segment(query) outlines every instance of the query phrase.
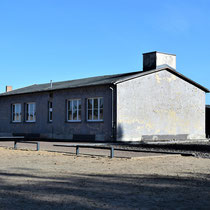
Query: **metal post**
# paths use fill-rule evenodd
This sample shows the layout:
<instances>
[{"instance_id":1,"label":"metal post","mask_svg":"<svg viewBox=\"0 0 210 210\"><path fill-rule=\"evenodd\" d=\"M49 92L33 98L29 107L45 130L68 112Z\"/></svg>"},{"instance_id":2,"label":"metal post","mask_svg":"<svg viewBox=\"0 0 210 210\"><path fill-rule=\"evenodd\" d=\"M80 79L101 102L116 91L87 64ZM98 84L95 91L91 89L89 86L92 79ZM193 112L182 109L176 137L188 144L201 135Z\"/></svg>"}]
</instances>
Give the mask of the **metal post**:
<instances>
[{"instance_id":1,"label":"metal post","mask_svg":"<svg viewBox=\"0 0 210 210\"><path fill-rule=\"evenodd\" d=\"M79 155L79 146L76 146L76 155Z\"/></svg>"},{"instance_id":2,"label":"metal post","mask_svg":"<svg viewBox=\"0 0 210 210\"><path fill-rule=\"evenodd\" d=\"M40 143L38 141L37 143L37 151L39 151L40 147Z\"/></svg>"},{"instance_id":3,"label":"metal post","mask_svg":"<svg viewBox=\"0 0 210 210\"><path fill-rule=\"evenodd\" d=\"M110 158L113 158L114 156L114 147L111 147L110 150Z\"/></svg>"},{"instance_id":4,"label":"metal post","mask_svg":"<svg viewBox=\"0 0 210 210\"><path fill-rule=\"evenodd\" d=\"M18 142L14 141L14 149L17 149L17 143Z\"/></svg>"}]
</instances>

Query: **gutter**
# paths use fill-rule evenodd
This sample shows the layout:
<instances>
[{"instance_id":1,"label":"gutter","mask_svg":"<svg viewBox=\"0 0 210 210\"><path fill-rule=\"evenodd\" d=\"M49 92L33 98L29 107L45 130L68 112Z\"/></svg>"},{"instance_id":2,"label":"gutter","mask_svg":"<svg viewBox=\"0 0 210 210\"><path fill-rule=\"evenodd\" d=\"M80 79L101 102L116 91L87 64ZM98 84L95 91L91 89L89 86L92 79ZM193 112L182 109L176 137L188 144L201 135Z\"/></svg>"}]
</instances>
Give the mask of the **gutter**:
<instances>
[{"instance_id":1,"label":"gutter","mask_svg":"<svg viewBox=\"0 0 210 210\"><path fill-rule=\"evenodd\" d=\"M112 92L112 117L111 115L112 121L112 135L111 137L114 141L115 137L115 128L114 113L114 88L110 86L111 87L109 87Z\"/></svg>"}]
</instances>

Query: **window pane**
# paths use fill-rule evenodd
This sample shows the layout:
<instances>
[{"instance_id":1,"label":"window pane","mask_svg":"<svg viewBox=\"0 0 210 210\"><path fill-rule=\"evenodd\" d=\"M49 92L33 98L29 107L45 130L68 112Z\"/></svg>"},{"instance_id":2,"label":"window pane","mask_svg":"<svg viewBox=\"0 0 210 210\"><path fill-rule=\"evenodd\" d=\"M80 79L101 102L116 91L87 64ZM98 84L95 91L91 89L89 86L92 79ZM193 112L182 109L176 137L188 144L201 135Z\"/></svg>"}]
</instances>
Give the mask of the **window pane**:
<instances>
[{"instance_id":1,"label":"window pane","mask_svg":"<svg viewBox=\"0 0 210 210\"><path fill-rule=\"evenodd\" d=\"M92 99L88 99L88 109L92 109Z\"/></svg>"},{"instance_id":2,"label":"window pane","mask_svg":"<svg viewBox=\"0 0 210 210\"><path fill-rule=\"evenodd\" d=\"M81 120L81 100L78 100L78 120Z\"/></svg>"},{"instance_id":3,"label":"window pane","mask_svg":"<svg viewBox=\"0 0 210 210\"><path fill-rule=\"evenodd\" d=\"M12 105L12 120L15 121L15 105Z\"/></svg>"},{"instance_id":4,"label":"window pane","mask_svg":"<svg viewBox=\"0 0 210 210\"><path fill-rule=\"evenodd\" d=\"M26 119L28 122L29 118L29 104L27 104L26 107Z\"/></svg>"},{"instance_id":5,"label":"window pane","mask_svg":"<svg viewBox=\"0 0 210 210\"><path fill-rule=\"evenodd\" d=\"M94 110L94 114L93 118L94 120L98 120L98 109L96 110Z\"/></svg>"},{"instance_id":6,"label":"window pane","mask_svg":"<svg viewBox=\"0 0 210 210\"><path fill-rule=\"evenodd\" d=\"M32 121L33 119L33 112L34 112L33 108L33 104L29 104L29 120Z\"/></svg>"},{"instance_id":7,"label":"window pane","mask_svg":"<svg viewBox=\"0 0 210 210\"><path fill-rule=\"evenodd\" d=\"M73 100L73 120L77 120L77 100Z\"/></svg>"},{"instance_id":8,"label":"window pane","mask_svg":"<svg viewBox=\"0 0 210 210\"><path fill-rule=\"evenodd\" d=\"M51 123L52 119L52 110L53 112L52 107L52 103L50 100L48 103L48 115L49 119L48 119Z\"/></svg>"},{"instance_id":9,"label":"window pane","mask_svg":"<svg viewBox=\"0 0 210 210\"><path fill-rule=\"evenodd\" d=\"M68 101L68 107L69 111L72 110L72 101Z\"/></svg>"},{"instance_id":10,"label":"window pane","mask_svg":"<svg viewBox=\"0 0 210 210\"><path fill-rule=\"evenodd\" d=\"M21 108L20 104L17 104L17 110L18 116L19 116L20 116L21 110ZM18 120L19 121L20 120L19 117L18 117L17 121Z\"/></svg>"},{"instance_id":11,"label":"window pane","mask_svg":"<svg viewBox=\"0 0 210 210\"><path fill-rule=\"evenodd\" d=\"M50 112L49 115L49 120L52 121L52 112Z\"/></svg>"},{"instance_id":12,"label":"window pane","mask_svg":"<svg viewBox=\"0 0 210 210\"><path fill-rule=\"evenodd\" d=\"M103 108L103 98L100 98L100 108Z\"/></svg>"},{"instance_id":13,"label":"window pane","mask_svg":"<svg viewBox=\"0 0 210 210\"><path fill-rule=\"evenodd\" d=\"M19 104L19 121L21 121L21 104Z\"/></svg>"},{"instance_id":14,"label":"window pane","mask_svg":"<svg viewBox=\"0 0 210 210\"><path fill-rule=\"evenodd\" d=\"M33 111L34 117L33 115L33 120L36 121L36 104L33 104L33 109L34 113Z\"/></svg>"},{"instance_id":15,"label":"window pane","mask_svg":"<svg viewBox=\"0 0 210 210\"><path fill-rule=\"evenodd\" d=\"M20 117L18 111L16 114L16 121L20 121Z\"/></svg>"},{"instance_id":16,"label":"window pane","mask_svg":"<svg viewBox=\"0 0 210 210\"><path fill-rule=\"evenodd\" d=\"M98 109L98 99L96 99L98 98L94 99L94 109Z\"/></svg>"},{"instance_id":17,"label":"window pane","mask_svg":"<svg viewBox=\"0 0 210 210\"><path fill-rule=\"evenodd\" d=\"M103 120L103 109L100 109L100 120Z\"/></svg>"},{"instance_id":18,"label":"window pane","mask_svg":"<svg viewBox=\"0 0 210 210\"><path fill-rule=\"evenodd\" d=\"M81 109L81 100L78 100L78 109L82 110Z\"/></svg>"},{"instance_id":19,"label":"window pane","mask_svg":"<svg viewBox=\"0 0 210 210\"><path fill-rule=\"evenodd\" d=\"M16 114L19 110L19 108L18 104L15 104L15 112Z\"/></svg>"},{"instance_id":20,"label":"window pane","mask_svg":"<svg viewBox=\"0 0 210 210\"><path fill-rule=\"evenodd\" d=\"M76 110L77 108L77 100L73 100L73 109Z\"/></svg>"},{"instance_id":21,"label":"window pane","mask_svg":"<svg viewBox=\"0 0 210 210\"><path fill-rule=\"evenodd\" d=\"M77 120L77 110L75 108L73 111L73 120Z\"/></svg>"},{"instance_id":22,"label":"window pane","mask_svg":"<svg viewBox=\"0 0 210 210\"><path fill-rule=\"evenodd\" d=\"M72 120L72 111L68 111L68 120Z\"/></svg>"},{"instance_id":23,"label":"window pane","mask_svg":"<svg viewBox=\"0 0 210 210\"><path fill-rule=\"evenodd\" d=\"M79 109L78 112L78 120L81 120L81 109Z\"/></svg>"},{"instance_id":24,"label":"window pane","mask_svg":"<svg viewBox=\"0 0 210 210\"><path fill-rule=\"evenodd\" d=\"M88 120L92 120L92 110L88 110Z\"/></svg>"},{"instance_id":25,"label":"window pane","mask_svg":"<svg viewBox=\"0 0 210 210\"><path fill-rule=\"evenodd\" d=\"M29 104L29 110L30 116L33 116L34 108L33 104Z\"/></svg>"},{"instance_id":26,"label":"window pane","mask_svg":"<svg viewBox=\"0 0 210 210\"><path fill-rule=\"evenodd\" d=\"M100 114L99 119L102 120L103 120L103 98L100 98Z\"/></svg>"},{"instance_id":27,"label":"window pane","mask_svg":"<svg viewBox=\"0 0 210 210\"><path fill-rule=\"evenodd\" d=\"M33 106L34 116L36 113L36 104L32 104Z\"/></svg>"}]
</instances>

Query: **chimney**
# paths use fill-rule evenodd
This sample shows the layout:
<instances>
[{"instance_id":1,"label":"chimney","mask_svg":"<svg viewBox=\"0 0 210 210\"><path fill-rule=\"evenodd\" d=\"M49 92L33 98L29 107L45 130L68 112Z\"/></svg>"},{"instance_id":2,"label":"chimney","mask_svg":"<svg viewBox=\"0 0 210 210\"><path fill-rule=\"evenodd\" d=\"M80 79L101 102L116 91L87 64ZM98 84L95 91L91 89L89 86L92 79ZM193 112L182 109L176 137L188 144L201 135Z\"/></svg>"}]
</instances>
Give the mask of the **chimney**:
<instances>
[{"instance_id":1,"label":"chimney","mask_svg":"<svg viewBox=\"0 0 210 210\"><path fill-rule=\"evenodd\" d=\"M167 65L173 68L174 69L176 69L176 55L174 54L163 53L155 51L154 52L144 53L143 56L143 71L146 71L155 69L163 65Z\"/></svg>"},{"instance_id":2,"label":"chimney","mask_svg":"<svg viewBox=\"0 0 210 210\"><path fill-rule=\"evenodd\" d=\"M6 86L6 92L8 92L12 91L12 86Z\"/></svg>"}]
</instances>

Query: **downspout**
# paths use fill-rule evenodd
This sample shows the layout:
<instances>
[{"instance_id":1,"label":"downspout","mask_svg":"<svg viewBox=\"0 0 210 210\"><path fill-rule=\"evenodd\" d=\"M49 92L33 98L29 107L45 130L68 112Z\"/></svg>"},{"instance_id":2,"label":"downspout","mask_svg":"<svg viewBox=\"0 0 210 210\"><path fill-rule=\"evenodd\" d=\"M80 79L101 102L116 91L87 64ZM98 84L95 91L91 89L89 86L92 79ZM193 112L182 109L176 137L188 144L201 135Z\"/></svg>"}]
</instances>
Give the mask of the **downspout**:
<instances>
[{"instance_id":1,"label":"downspout","mask_svg":"<svg viewBox=\"0 0 210 210\"><path fill-rule=\"evenodd\" d=\"M111 136L114 141L115 134L115 130L114 119L114 88L110 86L109 88L111 89L112 93L112 116L111 114L112 122L112 136Z\"/></svg>"}]
</instances>

